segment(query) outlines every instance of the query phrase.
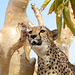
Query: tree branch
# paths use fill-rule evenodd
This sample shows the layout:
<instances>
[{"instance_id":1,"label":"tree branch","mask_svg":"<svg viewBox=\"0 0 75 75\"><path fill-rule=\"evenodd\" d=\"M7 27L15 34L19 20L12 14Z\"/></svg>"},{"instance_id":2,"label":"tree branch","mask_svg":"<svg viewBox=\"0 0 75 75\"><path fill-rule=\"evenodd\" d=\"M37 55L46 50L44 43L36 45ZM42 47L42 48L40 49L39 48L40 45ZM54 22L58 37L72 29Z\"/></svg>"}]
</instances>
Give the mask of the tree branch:
<instances>
[{"instance_id":1,"label":"tree branch","mask_svg":"<svg viewBox=\"0 0 75 75\"><path fill-rule=\"evenodd\" d=\"M29 0L9 0L8 7L6 12L6 16L4 25L2 29L1 30L2 38L0 35L0 42L2 49L0 53L0 58L2 58L0 61L1 63L2 61L2 65L0 65L1 69L0 70L2 69L2 71L0 71L1 72L0 74L3 75L18 75L16 74L25 75L33 75L34 70L35 58L33 61L32 59L28 60L26 60L30 57L28 57L30 53L30 51L29 49L27 54L26 52L27 57L21 56L24 54L24 50L23 47L25 43L26 45L26 29L24 28L28 27L28 23L32 28L33 24L29 24L29 20L26 14L26 8L28 4ZM17 51L19 48L20 56L20 60L18 60L17 53L18 55ZM2 50L3 52L5 54L2 54ZM18 24L19 22L19 26ZM15 69L17 70L14 70Z\"/></svg>"},{"instance_id":2,"label":"tree branch","mask_svg":"<svg viewBox=\"0 0 75 75\"><path fill-rule=\"evenodd\" d=\"M35 27L33 23L29 21L29 23L28 28Z\"/></svg>"},{"instance_id":3,"label":"tree branch","mask_svg":"<svg viewBox=\"0 0 75 75\"><path fill-rule=\"evenodd\" d=\"M35 4L31 4L31 6L34 12L36 18L37 18L39 26L43 26L44 25L42 15L41 10L40 10L36 8L35 9Z\"/></svg>"},{"instance_id":4,"label":"tree branch","mask_svg":"<svg viewBox=\"0 0 75 75\"><path fill-rule=\"evenodd\" d=\"M23 45L26 41L26 29L24 24L22 23L17 24L21 27L20 28L22 27L21 31L21 35L19 40L11 47L9 48L7 56L8 59L11 59L12 56L15 51L19 49L19 48L23 46Z\"/></svg>"}]
</instances>

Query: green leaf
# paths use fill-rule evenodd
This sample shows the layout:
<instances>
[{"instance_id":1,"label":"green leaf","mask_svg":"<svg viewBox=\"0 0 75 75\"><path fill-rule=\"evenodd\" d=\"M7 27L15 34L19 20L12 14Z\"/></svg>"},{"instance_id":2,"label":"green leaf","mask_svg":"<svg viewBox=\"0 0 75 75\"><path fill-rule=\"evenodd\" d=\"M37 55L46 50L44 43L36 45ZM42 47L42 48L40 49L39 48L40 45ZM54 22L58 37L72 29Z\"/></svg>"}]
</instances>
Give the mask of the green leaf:
<instances>
[{"instance_id":1,"label":"green leaf","mask_svg":"<svg viewBox=\"0 0 75 75\"><path fill-rule=\"evenodd\" d=\"M63 8L63 6L64 8L63 3L62 3L58 6L56 14L60 15L60 18L62 16Z\"/></svg>"},{"instance_id":2,"label":"green leaf","mask_svg":"<svg viewBox=\"0 0 75 75\"><path fill-rule=\"evenodd\" d=\"M63 3L63 0L55 0L55 14L57 11L57 9L60 4Z\"/></svg>"},{"instance_id":3,"label":"green leaf","mask_svg":"<svg viewBox=\"0 0 75 75\"><path fill-rule=\"evenodd\" d=\"M64 2L64 6L68 6L69 0L65 0Z\"/></svg>"},{"instance_id":4,"label":"green leaf","mask_svg":"<svg viewBox=\"0 0 75 75\"><path fill-rule=\"evenodd\" d=\"M73 11L74 17L75 15L75 0L70 0Z\"/></svg>"},{"instance_id":5,"label":"green leaf","mask_svg":"<svg viewBox=\"0 0 75 75\"><path fill-rule=\"evenodd\" d=\"M66 26L70 29L74 36L75 36L75 28L74 28L70 18L70 15L69 10L67 6L64 6L63 12L64 22L68 25Z\"/></svg>"},{"instance_id":6,"label":"green leaf","mask_svg":"<svg viewBox=\"0 0 75 75\"><path fill-rule=\"evenodd\" d=\"M59 18L57 13L56 16L56 18L57 28L59 31L59 35L58 40L60 41L61 32L62 28L62 16L60 17Z\"/></svg>"},{"instance_id":7,"label":"green leaf","mask_svg":"<svg viewBox=\"0 0 75 75\"><path fill-rule=\"evenodd\" d=\"M41 6L43 9L44 11L45 8L51 0L45 0L42 6Z\"/></svg>"},{"instance_id":8,"label":"green leaf","mask_svg":"<svg viewBox=\"0 0 75 75\"><path fill-rule=\"evenodd\" d=\"M49 10L48 15L52 13L55 9L55 1L54 1L51 6Z\"/></svg>"}]
</instances>

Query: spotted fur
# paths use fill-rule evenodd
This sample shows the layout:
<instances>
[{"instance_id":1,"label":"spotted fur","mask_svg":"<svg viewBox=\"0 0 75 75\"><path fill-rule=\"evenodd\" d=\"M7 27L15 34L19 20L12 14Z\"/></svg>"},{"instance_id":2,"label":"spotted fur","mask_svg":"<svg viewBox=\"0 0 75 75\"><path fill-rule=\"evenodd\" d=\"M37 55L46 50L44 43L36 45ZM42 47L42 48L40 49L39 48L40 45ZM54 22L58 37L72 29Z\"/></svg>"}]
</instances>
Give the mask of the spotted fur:
<instances>
[{"instance_id":1,"label":"spotted fur","mask_svg":"<svg viewBox=\"0 0 75 75\"><path fill-rule=\"evenodd\" d=\"M70 63L67 57L64 52L63 52L54 44L54 40L57 39L58 33L58 31L56 30L51 31L49 30L45 27L41 26L42 27L38 26L40 27L35 27L31 29L28 33L28 39L32 49L33 49L38 56L38 75L75 75L75 66Z\"/></svg>"}]
</instances>

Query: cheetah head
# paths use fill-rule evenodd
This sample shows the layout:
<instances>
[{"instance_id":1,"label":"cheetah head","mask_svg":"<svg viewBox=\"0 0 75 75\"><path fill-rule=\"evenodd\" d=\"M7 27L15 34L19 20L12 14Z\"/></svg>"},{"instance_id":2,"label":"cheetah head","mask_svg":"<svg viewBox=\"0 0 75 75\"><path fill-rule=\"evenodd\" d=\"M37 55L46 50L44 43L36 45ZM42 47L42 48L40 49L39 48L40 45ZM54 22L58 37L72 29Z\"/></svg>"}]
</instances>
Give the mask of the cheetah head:
<instances>
[{"instance_id":1,"label":"cheetah head","mask_svg":"<svg viewBox=\"0 0 75 75\"><path fill-rule=\"evenodd\" d=\"M58 35L58 30L55 30L51 31L45 27L43 26L37 26L39 27L34 27L29 30L28 33L28 40L30 44L32 49L36 52L34 53L38 53L37 54L45 52L47 47L56 39L57 39Z\"/></svg>"}]
</instances>

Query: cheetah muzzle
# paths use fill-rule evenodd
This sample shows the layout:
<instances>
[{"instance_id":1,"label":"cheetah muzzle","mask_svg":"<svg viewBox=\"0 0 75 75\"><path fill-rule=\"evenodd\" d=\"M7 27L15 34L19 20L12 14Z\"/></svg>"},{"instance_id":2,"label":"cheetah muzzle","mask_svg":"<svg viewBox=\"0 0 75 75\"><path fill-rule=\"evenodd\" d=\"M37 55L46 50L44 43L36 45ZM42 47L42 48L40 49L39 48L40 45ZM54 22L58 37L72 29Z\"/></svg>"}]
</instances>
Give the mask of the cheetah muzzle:
<instances>
[{"instance_id":1,"label":"cheetah muzzle","mask_svg":"<svg viewBox=\"0 0 75 75\"><path fill-rule=\"evenodd\" d=\"M42 44L42 41L40 39L37 41L35 40L30 43L33 45L38 45L38 46Z\"/></svg>"}]
</instances>

